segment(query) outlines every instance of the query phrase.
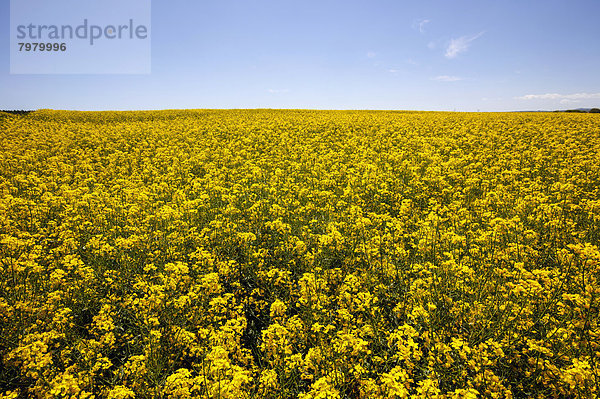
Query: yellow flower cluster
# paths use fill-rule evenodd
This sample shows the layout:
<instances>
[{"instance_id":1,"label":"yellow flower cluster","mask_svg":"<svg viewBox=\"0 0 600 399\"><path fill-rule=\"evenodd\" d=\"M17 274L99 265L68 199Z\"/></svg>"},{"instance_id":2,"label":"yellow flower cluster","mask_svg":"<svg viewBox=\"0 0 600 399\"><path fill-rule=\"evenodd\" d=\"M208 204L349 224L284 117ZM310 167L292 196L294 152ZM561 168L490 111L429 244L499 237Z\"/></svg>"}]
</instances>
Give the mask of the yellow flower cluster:
<instances>
[{"instance_id":1,"label":"yellow flower cluster","mask_svg":"<svg viewBox=\"0 0 600 399\"><path fill-rule=\"evenodd\" d=\"M80 112L41 110L23 116L0 115L0 397L159 398L521 398L600 397L600 122L594 114L522 113L437 113L365 111L185 110L141 112Z\"/></svg>"}]
</instances>

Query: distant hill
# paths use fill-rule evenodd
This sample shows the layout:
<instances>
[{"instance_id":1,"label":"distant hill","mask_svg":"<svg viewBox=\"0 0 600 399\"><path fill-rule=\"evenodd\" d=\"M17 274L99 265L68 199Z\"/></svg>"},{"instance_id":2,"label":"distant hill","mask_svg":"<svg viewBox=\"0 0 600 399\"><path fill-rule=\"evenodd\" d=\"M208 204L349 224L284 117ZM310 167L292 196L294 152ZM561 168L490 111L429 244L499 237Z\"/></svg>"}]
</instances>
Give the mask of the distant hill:
<instances>
[{"instance_id":1,"label":"distant hill","mask_svg":"<svg viewBox=\"0 0 600 399\"><path fill-rule=\"evenodd\" d=\"M574 109L572 109L561 111L558 112L571 112L590 113L600 113L600 109L598 108L578 108Z\"/></svg>"},{"instance_id":2,"label":"distant hill","mask_svg":"<svg viewBox=\"0 0 600 399\"><path fill-rule=\"evenodd\" d=\"M533 110L517 111L513 111L516 112L559 112L580 113L600 113L600 108L575 108L577 109L557 110L552 111L546 110Z\"/></svg>"}]
</instances>

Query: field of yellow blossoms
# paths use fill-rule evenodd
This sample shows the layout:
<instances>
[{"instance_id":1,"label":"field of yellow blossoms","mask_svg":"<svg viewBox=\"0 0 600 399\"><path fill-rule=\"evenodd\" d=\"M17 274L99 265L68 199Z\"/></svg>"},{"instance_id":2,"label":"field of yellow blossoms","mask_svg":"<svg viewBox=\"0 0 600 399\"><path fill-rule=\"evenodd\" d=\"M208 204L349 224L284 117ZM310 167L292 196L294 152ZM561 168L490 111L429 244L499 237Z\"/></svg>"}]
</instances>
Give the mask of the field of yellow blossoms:
<instances>
[{"instance_id":1,"label":"field of yellow blossoms","mask_svg":"<svg viewBox=\"0 0 600 399\"><path fill-rule=\"evenodd\" d=\"M25 115L0 114L0 397L155 398L579 398L600 397L600 120L597 115L554 113L442 113L354 111L203 110L130 112L85 112L41 110Z\"/></svg>"}]
</instances>

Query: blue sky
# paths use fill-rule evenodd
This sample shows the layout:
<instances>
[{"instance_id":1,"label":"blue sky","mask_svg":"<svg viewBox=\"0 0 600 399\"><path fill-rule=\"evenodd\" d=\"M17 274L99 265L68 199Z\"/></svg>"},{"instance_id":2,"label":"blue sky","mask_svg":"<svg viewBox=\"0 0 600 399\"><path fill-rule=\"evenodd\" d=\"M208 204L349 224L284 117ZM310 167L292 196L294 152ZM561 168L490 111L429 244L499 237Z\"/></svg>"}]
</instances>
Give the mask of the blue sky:
<instances>
[{"instance_id":1,"label":"blue sky","mask_svg":"<svg viewBox=\"0 0 600 399\"><path fill-rule=\"evenodd\" d=\"M9 0L0 0L1 29L0 44L0 109L35 109L42 108L96 110L115 109L232 108L386 109L481 111L556 109L600 106L600 1L530 1L522 0L432 1L244 0L152 1L151 48L151 74L140 75L10 75L9 70Z\"/></svg>"}]
</instances>

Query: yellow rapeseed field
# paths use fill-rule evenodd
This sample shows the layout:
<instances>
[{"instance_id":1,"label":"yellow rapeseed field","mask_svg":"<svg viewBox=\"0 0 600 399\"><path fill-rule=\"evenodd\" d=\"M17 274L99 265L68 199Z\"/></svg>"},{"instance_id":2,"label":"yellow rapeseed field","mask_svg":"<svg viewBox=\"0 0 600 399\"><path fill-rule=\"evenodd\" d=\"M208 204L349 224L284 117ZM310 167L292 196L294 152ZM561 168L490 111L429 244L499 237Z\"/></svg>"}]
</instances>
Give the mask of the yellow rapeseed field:
<instances>
[{"instance_id":1,"label":"yellow rapeseed field","mask_svg":"<svg viewBox=\"0 0 600 399\"><path fill-rule=\"evenodd\" d=\"M128 112L80 112L41 110L23 116L0 114L0 397L161 398L564 398L600 397L600 117L589 114L541 113L447 113L352 111L208 110Z\"/></svg>"}]
</instances>

